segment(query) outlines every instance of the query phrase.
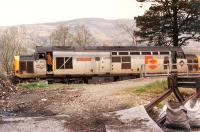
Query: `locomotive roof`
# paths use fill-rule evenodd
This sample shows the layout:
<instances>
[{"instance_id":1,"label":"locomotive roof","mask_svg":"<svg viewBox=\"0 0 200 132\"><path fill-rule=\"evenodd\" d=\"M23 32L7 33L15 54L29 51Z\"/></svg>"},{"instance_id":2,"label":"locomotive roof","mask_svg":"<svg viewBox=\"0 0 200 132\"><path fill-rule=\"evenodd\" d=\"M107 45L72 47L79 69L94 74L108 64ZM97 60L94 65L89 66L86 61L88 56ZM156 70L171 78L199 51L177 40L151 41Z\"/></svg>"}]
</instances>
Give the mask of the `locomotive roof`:
<instances>
[{"instance_id":1,"label":"locomotive roof","mask_svg":"<svg viewBox=\"0 0 200 132\"><path fill-rule=\"evenodd\" d=\"M189 59L193 59L198 57L194 54L185 54L186 58Z\"/></svg>"},{"instance_id":2,"label":"locomotive roof","mask_svg":"<svg viewBox=\"0 0 200 132\"><path fill-rule=\"evenodd\" d=\"M34 60L34 56L32 55L20 55L20 60L29 61Z\"/></svg>"},{"instance_id":3,"label":"locomotive roof","mask_svg":"<svg viewBox=\"0 0 200 132\"><path fill-rule=\"evenodd\" d=\"M47 47L37 46L36 48L36 52L39 53L47 52L58 51L97 51L95 52L102 51L130 51L128 50L137 51L184 51L179 47L163 47L153 46L155 47L151 46L97 46L83 47L79 47L63 46L57 46Z\"/></svg>"}]
</instances>

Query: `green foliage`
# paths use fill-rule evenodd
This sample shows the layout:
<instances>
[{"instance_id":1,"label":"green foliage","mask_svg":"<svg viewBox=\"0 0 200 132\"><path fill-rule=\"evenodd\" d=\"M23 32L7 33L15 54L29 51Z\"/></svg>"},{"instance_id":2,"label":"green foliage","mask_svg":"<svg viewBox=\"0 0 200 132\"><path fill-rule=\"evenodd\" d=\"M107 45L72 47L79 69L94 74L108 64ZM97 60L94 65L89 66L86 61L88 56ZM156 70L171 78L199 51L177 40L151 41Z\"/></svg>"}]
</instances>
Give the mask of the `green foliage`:
<instances>
[{"instance_id":1,"label":"green foliage","mask_svg":"<svg viewBox=\"0 0 200 132\"><path fill-rule=\"evenodd\" d=\"M44 88L47 88L48 86L48 82L33 82L31 83L21 83L17 86L24 88L29 89Z\"/></svg>"},{"instance_id":2,"label":"green foliage","mask_svg":"<svg viewBox=\"0 0 200 132\"><path fill-rule=\"evenodd\" d=\"M139 16L135 18L137 27L141 30L137 31L136 30L136 35L140 37L142 42L143 41L147 41L150 45L162 46L160 45L169 46L181 46L187 44L188 40L200 41L200 1L198 0L138 0L136 1L143 2L149 2L149 1L153 3L149 9L143 16Z\"/></svg>"},{"instance_id":3,"label":"green foliage","mask_svg":"<svg viewBox=\"0 0 200 132\"><path fill-rule=\"evenodd\" d=\"M164 107L164 104L165 106L164 102L161 102L156 106L161 109Z\"/></svg>"},{"instance_id":4,"label":"green foliage","mask_svg":"<svg viewBox=\"0 0 200 132\"><path fill-rule=\"evenodd\" d=\"M161 81L157 81L149 84L148 85L134 88L127 89L129 90L127 91L128 93L141 94L159 94L163 92L166 87L167 89L167 81L165 80Z\"/></svg>"}]
</instances>

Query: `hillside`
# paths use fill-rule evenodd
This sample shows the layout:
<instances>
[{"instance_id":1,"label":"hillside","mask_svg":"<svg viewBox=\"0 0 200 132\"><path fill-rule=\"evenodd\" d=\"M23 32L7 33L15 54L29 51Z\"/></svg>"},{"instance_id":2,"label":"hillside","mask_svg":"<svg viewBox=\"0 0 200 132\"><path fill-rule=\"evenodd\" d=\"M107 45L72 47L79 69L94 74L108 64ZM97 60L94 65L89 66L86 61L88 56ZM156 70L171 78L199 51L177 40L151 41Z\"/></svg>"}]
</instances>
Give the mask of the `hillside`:
<instances>
[{"instance_id":1,"label":"hillside","mask_svg":"<svg viewBox=\"0 0 200 132\"><path fill-rule=\"evenodd\" d=\"M78 19L67 21L57 22L51 23L37 24L19 25L14 27L19 27L23 29L27 36L28 41L27 41L30 46L41 45L49 45L49 37L52 32L57 28L57 26L61 25L65 26L66 25L73 27L77 25L83 25L87 26L91 33L95 38L98 43L98 45L129 45L131 44L131 40L128 34L122 30L118 25L124 23L122 24L134 25L134 21L130 19L125 19L111 20L96 18L86 18L82 19ZM0 27L0 31L4 30L5 29L9 27Z\"/></svg>"},{"instance_id":2,"label":"hillside","mask_svg":"<svg viewBox=\"0 0 200 132\"><path fill-rule=\"evenodd\" d=\"M127 45L131 45L131 39L129 35L121 28L120 29L119 24L125 24L129 26L133 26L136 27L134 20L129 19L125 19L111 20L99 18L84 18L80 19L76 19L74 20L57 22L40 24L36 24L18 25L14 27L18 27L24 31L26 35L26 45L31 49L38 45L46 46L51 45L49 39L50 34L60 25L73 27L77 25L83 25L87 26L91 33L94 37L98 43L95 45L101 45L99 46L106 45L119 45L123 46ZM185 47L182 47L189 52L193 51L195 52L200 50L200 43L196 42L190 41L190 44ZM0 33L4 30L8 28L9 27L0 27Z\"/></svg>"}]
</instances>

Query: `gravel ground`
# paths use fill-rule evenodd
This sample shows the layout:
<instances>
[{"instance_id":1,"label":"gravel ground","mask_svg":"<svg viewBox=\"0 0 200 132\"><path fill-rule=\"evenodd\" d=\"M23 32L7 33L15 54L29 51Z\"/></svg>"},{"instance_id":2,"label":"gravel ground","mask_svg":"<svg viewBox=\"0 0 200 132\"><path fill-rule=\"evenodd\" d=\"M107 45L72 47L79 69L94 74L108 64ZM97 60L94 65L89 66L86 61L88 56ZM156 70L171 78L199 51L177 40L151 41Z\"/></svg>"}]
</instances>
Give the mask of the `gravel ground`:
<instances>
[{"instance_id":1,"label":"gravel ground","mask_svg":"<svg viewBox=\"0 0 200 132\"><path fill-rule=\"evenodd\" d=\"M13 114L17 114L18 119L20 115L23 118L27 116L29 117L35 117L28 120L26 118L16 121L6 121L7 117L2 117L0 124L0 131L12 131L14 125L19 131L24 130L24 131L35 130L41 131L45 130L49 127L49 131L87 131L105 131L105 126L104 128L102 113L119 110L132 107L138 105L144 105L148 103L150 99L145 99L140 97L136 95L124 93L127 89L145 85L158 80L162 80L166 78L146 78L144 79L139 79L123 81L116 82L104 84L75 84L71 85L59 84L52 84L46 89L21 90L17 93L12 95L8 100L0 100L0 112L5 115L5 111ZM54 115L66 115L58 118ZM39 122L36 118L42 118ZM33 125L27 125L27 123L31 124ZM24 127L27 126L28 128ZM62 120L59 119L62 118Z\"/></svg>"}]
</instances>

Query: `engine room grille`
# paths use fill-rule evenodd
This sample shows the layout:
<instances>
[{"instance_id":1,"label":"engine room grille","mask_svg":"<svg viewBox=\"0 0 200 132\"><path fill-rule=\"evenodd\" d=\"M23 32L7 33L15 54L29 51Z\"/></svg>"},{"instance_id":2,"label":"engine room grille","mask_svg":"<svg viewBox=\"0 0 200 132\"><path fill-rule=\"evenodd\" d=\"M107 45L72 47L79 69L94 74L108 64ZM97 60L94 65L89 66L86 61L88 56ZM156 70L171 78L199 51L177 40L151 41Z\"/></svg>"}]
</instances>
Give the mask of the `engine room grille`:
<instances>
[{"instance_id":1,"label":"engine room grille","mask_svg":"<svg viewBox=\"0 0 200 132\"><path fill-rule=\"evenodd\" d=\"M121 68L122 69L131 69L131 63L122 63Z\"/></svg>"},{"instance_id":2,"label":"engine room grille","mask_svg":"<svg viewBox=\"0 0 200 132\"><path fill-rule=\"evenodd\" d=\"M112 62L115 62L113 63L117 62L121 62L121 57L112 57Z\"/></svg>"}]
</instances>

